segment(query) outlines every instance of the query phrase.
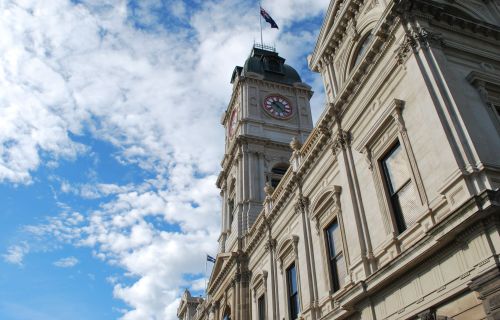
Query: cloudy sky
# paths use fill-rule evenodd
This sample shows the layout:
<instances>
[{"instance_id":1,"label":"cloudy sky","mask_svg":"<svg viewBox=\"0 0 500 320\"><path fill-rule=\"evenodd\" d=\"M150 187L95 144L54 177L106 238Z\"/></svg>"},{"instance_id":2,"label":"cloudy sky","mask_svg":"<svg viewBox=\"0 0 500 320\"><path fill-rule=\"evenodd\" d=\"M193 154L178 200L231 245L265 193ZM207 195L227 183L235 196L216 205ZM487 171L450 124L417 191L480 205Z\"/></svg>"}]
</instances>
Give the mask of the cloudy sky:
<instances>
[{"instance_id":1,"label":"cloudy sky","mask_svg":"<svg viewBox=\"0 0 500 320\"><path fill-rule=\"evenodd\" d=\"M241 0L194 0L190 1L156 0L126 1L112 0L0 0L0 319L98 319L175 319L179 296L186 287L198 295L203 293L206 252L215 256L219 227L219 200L215 182L223 152L223 134L219 119L230 97L230 77L234 66L243 64L255 40L260 40L258 2ZM262 4L280 26L280 30L264 28L264 41L273 45L316 91L312 101L313 115L317 118L324 104L320 77L307 70L305 58L312 51L328 1L324 0L264 0Z\"/></svg>"}]
</instances>

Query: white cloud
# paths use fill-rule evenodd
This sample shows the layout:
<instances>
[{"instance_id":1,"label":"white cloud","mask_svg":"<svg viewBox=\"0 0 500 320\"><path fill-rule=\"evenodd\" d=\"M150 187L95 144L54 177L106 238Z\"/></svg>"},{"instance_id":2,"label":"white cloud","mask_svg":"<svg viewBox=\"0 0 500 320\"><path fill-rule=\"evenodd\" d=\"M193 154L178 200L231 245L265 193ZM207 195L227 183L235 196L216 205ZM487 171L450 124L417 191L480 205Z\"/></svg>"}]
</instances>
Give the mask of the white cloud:
<instances>
[{"instance_id":1,"label":"white cloud","mask_svg":"<svg viewBox=\"0 0 500 320\"><path fill-rule=\"evenodd\" d=\"M69 256L71 257L62 258L54 262L53 263L54 266L62 268L68 268L73 267L78 264L79 260L75 257L73 256Z\"/></svg>"},{"instance_id":2,"label":"white cloud","mask_svg":"<svg viewBox=\"0 0 500 320\"><path fill-rule=\"evenodd\" d=\"M10 246L5 254L3 254L4 261L13 264L20 266L23 266L23 261L24 257L28 252L29 254L30 249L29 245L26 243L20 243L22 244Z\"/></svg>"},{"instance_id":3,"label":"white cloud","mask_svg":"<svg viewBox=\"0 0 500 320\"><path fill-rule=\"evenodd\" d=\"M124 165L135 164L155 176L146 182L123 185L113 182L99 183L99 172L85 183L78 183L63 177L57 180L62 193L101 201L99 208L91 212L74 212L63 202L61 215L48 217L46 223L24 227L24 231L41 240L49 238L57 242L89 247L97 258L124 269L124 275L110 278L116 296L132 308L123 314L123 319L174 319L181 287L188 286L183 275L203 272L205 253L215 253L219 229L218 192L214 185L223 151L223 131L218 122L230 96L229 78L235 65L242 65L258 32L258 7L255 3L236 1L202 1L200 11L192 12L178 0L165 9L162 1L139 1L134 13L130 11L126 1L83 1L75 5L66 0L28 1L4 1L0 3L0 170L0 182L33 183L32 174L42 164L54 169L62 159L72 159L95 151L70 137L86 135L110 143L119 151L114 156ZM265 29L265 41L277 43L278 51L293 65L302 61L306 53L303 48L312 48L317 30L294 33L285 30L294 22L317 15L328 6L328 1L279 1L262 3L280 24L280 31ZM191 30L166 30L160 25L155 11L164 9L190 26ZM27 245L12 246L3 257L6 261L20 265L29 249ZM193 289L200 289L202 279L195 282ZM137 280L129 285L126 276ZM134 21L143 29L134 28Z\"/></svg>"}]
</instances>

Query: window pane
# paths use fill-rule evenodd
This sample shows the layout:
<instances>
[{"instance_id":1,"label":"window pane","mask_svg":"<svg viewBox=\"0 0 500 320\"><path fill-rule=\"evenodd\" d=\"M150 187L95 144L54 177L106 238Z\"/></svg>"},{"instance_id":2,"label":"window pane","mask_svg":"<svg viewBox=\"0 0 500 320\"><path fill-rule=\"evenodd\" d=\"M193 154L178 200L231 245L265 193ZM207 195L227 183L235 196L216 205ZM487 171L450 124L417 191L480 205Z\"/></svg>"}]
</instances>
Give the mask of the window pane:
<instances>
[{"instance_id":1,"label":"window pane","mask_svg":"<svg viewBox=\"0 0 500 320\"><path fill-rule=\"evenodd\" d=\"M330 265L330 271L332 284L332 290L336 291L340 288L343 283L345 268L343 260L341 236L340 229L338 223L335 222L330 225L326 231L328 245ZM342 279L339 278L342 277Z\"/></svg>"},{"instance_id":2,"label":"window pane","mask_svg":"<svg viewBox=\"0 0 500 320\"><path fill-rule=\"evenodd\" d=\"M337 223L333 223L327 230L328 244L329 249L330 257L335 257L337 253L336 243L337 244L341 242L339 242L340 238L340 234L339 230L338 225Z\"/></svg>"},{"instance_id":3,"label":"window pane","mask_svg":"<svg viewBox=\"0 0 500 320\"><path fill-rule=\"evenodd\" d=\"M294 319L298 318L299 308L298 294L296 294L292 297L291 302L291 318Z\"/></svg>"},{"instance_id":4,"label":"window pane","mask_svg":"<svg viewBox=\"0 0 500 320\"><path fill-rule=\"evenodd\" d=\"M362 44L359 46L354 63L352 66L353 67L357 65L361 60L372 38L372 34L370 33L369 35L365 37Z\"/></svg>"},{"instance_id":5,"label":"window pane","mask_svg":"<svg viewBox=\"0 0 500 320\"><path fill-rule=\"evenodd\" d=\"M341 288L344 286L345 282L345 277L347 276L347 272L344 260L344 258L343 254L341 254L337 256L336 263L338 275L338 279L339 287Z\"/></svg>"},{"instance_id":6,"label":"window pane","mask_svg":"<svg viewBox=\"0 0 500 320\"><path fill-rule=\"evenodd\" d=\"M420 206L416 191L413 183L410 182L401 189L397 194L395 200L398 204L406 227L410 226L417 220Z\"/></svg>"},{"instance_id":7,"label":"window pane","mask_svg":"<svg viewBox=\"0 0 500 320\"><path fill-rule=\"evenodd\" d=\"M265 320L265 300L264 296L261 296L258 300L258 319L261 320Z\"/></svg>"},{"instance_id":8,"label":"window pane","mask_svg":"<svg viewBox=\"0 0 500 320\"><path fill-rule=\"evenodd\" d=\"M298 315L299 311L299 299L298 295L297 286L296 269L295 265L293 265L287 269L287 282L289 295L289 303L290 319L296 319Z\"/></svg>"},{"instance_id":9,"label":"window pane","mask_svg":"<svg viewBox=\"0 0 500 320\"><path fill-rule=\"evenodd\" d=\"M399 143L383 161L389 185L391 195L395 193L399 189L410 179L410 175L408 169L403 151Z\"/></svg>"},{"instance_id":10,"label":"window pane","mask_svg":"<svg viewBox=\"0 0 500 320\"><path fill-rule=\"evenodd\" d=\"M297 292L296 272L295 266L296 265L292 265L288 270L289 288L290 295L291 295Z\"/></svg>"}]
</instances>

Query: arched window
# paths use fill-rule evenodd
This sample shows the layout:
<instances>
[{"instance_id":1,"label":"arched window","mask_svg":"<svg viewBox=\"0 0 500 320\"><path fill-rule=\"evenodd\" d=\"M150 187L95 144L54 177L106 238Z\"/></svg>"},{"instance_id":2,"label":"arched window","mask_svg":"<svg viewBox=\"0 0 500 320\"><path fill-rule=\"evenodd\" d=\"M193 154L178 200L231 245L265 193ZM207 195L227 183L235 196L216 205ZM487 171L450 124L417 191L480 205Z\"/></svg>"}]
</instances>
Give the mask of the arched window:
<instances>
[{"instance_id":1,"label":"arched window","mask_svg":"<svg viewBox=\"0 0 500 320\"><path fill-rule=\"evenodd\" d=\"M268 180L273 188L276 188L283 176L286 172L289 166L289 165L285 163L281 163L276 165L271 169L271 171L268 175Z\"/></svg>"},{"instance_id":2,"label":"arched window","mask_svg":"<svg viewBox=\"0 0 500 320\"><path fill-rule=\"evenodd\" d=\"M358 46L356 50L356 54L354 56L350 69L351 70L360 62L364 55L368 46L372 39L372 35L371 30L370 32L366 34Z\"/></svg>"}]
</instances>

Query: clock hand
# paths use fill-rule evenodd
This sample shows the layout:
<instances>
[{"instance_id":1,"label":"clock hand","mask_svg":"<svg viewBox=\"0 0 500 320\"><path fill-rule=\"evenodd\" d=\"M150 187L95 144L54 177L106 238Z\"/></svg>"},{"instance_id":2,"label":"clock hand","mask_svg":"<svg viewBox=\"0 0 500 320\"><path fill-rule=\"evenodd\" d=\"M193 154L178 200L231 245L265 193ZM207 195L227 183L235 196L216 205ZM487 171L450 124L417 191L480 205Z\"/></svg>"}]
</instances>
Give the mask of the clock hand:
<instances>
[{"instance_id":1,"label":"clock hand","mask_svg":"<svg viewBox=\"0 0 500 320\"><path fill-rule=\"evenodd\" d=\"M284 112L284 110L280 104L275 101L274 100L273 105L274 105L282 112Z\"/></svg>"}]
</instances>

